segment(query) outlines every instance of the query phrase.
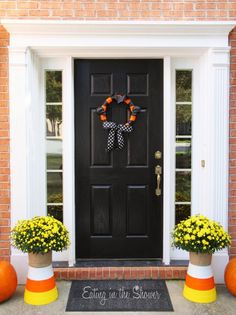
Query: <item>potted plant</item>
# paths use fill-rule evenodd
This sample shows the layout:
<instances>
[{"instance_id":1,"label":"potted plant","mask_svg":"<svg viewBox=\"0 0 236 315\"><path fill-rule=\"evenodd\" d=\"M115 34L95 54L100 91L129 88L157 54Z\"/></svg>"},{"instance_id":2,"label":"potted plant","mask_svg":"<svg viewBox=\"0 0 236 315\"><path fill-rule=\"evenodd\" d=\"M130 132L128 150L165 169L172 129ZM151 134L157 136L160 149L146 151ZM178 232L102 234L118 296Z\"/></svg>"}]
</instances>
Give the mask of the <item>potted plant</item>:
<instances>
[{"instance_id":1,"label":"potted plant","mask_svg":"<svg viewBox=\"0 0 236 315\"><path fill-rule=\"evenodd\" d=\"M221 224L202 215L196 215L187 218L175 226L172 235L172 245L177 248L185 250L189 252L190 260L185 283L183 294L189 301L204 303L209 303L216 300L216 293L213 274L211 268L211 261L213 253L226 247L230 246L231 240L229 235L223 228Z\"/></svg>"},{"instance_id":2,"label":"potted plant","mask_svg":"<svg viewBox=\"0 0 236 315\"><path fill-rule=\"evenodd\" d=\"M28 253L29 264L29 268L24 297L25 302L29 304L38 305L47 304L53 302L58 296L57 288L56 288L52 265L52 251L61 251L67 248L70 244L68 231L63 223L52 217L48 216L39 216L26 220L20 220L11 231L11 241L12 245L23 252Z\"/></svg>"}]
</instances>

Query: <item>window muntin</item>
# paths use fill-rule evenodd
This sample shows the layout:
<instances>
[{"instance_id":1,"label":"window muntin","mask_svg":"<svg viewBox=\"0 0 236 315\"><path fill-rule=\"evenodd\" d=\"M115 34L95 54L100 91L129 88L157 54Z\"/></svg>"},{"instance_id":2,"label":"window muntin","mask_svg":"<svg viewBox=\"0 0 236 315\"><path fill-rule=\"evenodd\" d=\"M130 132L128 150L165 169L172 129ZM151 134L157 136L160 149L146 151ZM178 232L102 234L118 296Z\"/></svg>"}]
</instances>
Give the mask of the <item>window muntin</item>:
<instances>
[{"instance_id":1,"label":"window muntin","mask_svg":"<svg viewBox=\"0 0 236 315\"><path fill-rule=\"evenodd\" d=\"M63 123L62 116L63 105L62 100L62 70L45 70L46 92L46 107L45 111L46 113L45 117L46 125L46 163L47 183L46 187L47 191L47 213L53 216L63 222L63 146L62 123Z\"/></svg>"},{"instance_id":2,"label":"window muntin","mask_svg":"<svg viewBox=\"0 0 236 315\"><path fill-rule=\"evenodd\" d=\"M191 181L192 165L191 161L192 133L192 70L176 70L176 100L175 104L176 108L176 116L175 159L175 197L175 222L176 224L190 215L191 215Z\"/></svg>"}]
</instances>

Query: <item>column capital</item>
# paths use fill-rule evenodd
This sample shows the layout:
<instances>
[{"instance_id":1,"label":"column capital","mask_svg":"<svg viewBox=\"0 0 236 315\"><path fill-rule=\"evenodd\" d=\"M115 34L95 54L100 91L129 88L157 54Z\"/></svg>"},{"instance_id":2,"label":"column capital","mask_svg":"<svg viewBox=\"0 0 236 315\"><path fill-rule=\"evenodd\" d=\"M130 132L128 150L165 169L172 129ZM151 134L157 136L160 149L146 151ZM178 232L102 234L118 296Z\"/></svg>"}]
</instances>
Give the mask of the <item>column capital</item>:
<instances>
[{"instance_id":1,"label":"column capital","mask_svg":"<svg viewBox=\"0 0 236 315\"><path fill-rule=\"evenodd\" d=\"M209 58L210 56L211 64L214 66L229 66L230 62L230 47L227 47L223 48L211 48L210 51Z\"/></svg>"},{"instance_id":2,"label":"column capital","mask_svg":"<svg viewBox=\"0 0 236 315\"><path fill-rule=\"evenodd\" d=\"M23 46L22 47L18 46L9 46L9 65L10 67L21 66L26 66L27 62L27 53L30 49L29 47Z\"/></svg>"}]
</instances>

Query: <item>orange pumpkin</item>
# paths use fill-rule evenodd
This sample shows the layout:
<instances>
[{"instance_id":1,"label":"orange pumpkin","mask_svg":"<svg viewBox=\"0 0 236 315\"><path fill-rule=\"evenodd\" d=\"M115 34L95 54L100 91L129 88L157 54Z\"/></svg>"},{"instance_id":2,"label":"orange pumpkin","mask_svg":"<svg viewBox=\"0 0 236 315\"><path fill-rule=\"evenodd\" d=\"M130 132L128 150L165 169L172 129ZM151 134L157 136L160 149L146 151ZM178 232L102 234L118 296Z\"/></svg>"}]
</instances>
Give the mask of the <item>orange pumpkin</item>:
<instances>
[{"instance_id":1,"label":"orange pumpkin","mask_svg":"<svg viewBox=\"0 0 236 315\"><path fill-rule=\"evenodd\" d=\"M0 302L2 302L10 298L14 293L16 289L17 285L17 277L16 272L14 268L9 262L5 261L0 261Z\"/></svg>"},{"instance_id":2,"label":"orange pumpkin","mask_svg":"<svg viewBox=\"0 0 236 315\"><path fill-rule=\"evenodd\" d=\"M228 290L232 295L236 296L236 258L234 258L230 260L225 269L224 277L226 286Z\"/></svg>"}]
</instances>

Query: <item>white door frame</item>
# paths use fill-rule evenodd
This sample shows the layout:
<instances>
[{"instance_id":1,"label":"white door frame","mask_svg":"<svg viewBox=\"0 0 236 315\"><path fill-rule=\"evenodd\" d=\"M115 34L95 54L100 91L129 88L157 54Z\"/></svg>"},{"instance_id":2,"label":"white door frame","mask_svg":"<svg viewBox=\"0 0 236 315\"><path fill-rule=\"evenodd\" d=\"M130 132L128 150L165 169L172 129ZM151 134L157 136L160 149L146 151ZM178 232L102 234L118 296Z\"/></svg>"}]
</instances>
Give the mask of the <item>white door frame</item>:
<instances>
[{"instance_id":1,"label":"white door frame","mask_svg":"<svg viewBox=\"0 0 236 315\"><path fill-rule=\"evenodd\" d=\"M12 226L17 220L37 215L42 215L46 213L45 194L42 188L45 183L45 177L42 173L46 162L39 158L39 152L45 152L44 139L37 132L44 129L44 122L42 118L42 86L41 69L48 62L64 71L64 125L64 182L64 207L66 215L64 221L71 233L72 245L68 251L61 255L62 260L68 260L71 266L75 261L74 184L74 161L73 90L73 58L164 58L164 190L163 263L168 264L171 258L184 257L171 251L170 240L170 232L173 225L174 193L174 155L175 113L172 95L172 70L175 63L184 58L192 58L197 60L197 70L200 80L197 86L199 93L195 93L194 121L202 123L193 124L194 139L193 158L193 179L192 208L193 213L200 212L221 222L226 229L228 224L228 127L229 56L228 34L235 24L234 22L160 22L68 21L10 20L0 21L10 33L9 61L10 71L10 116L11 148L11 204ZM19 269L19 260L26 261L26 257L16 250L12 250L12 262ZM221 268L228 261L228 252L224 251L216 255ZM201 168L201 160L205 160L205 168Z\"/></svg>"}]
</instances>

